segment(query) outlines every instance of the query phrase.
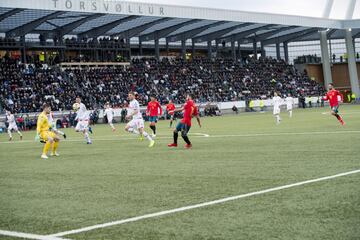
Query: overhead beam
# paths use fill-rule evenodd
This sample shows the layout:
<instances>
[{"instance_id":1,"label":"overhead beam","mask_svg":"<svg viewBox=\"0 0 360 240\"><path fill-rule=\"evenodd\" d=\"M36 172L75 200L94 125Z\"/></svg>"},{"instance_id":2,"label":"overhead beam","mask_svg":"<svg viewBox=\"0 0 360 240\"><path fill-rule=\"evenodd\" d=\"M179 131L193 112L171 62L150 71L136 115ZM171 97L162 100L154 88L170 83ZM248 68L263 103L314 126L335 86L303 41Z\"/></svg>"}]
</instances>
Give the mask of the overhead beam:
<instances>
[{"instance_id":1,"label":"overhead beam","mask_svg":"<svg viewBox=\"0 0 360 240\"><path fill-rule=\"evenodd\" d=\"M50 22L51 21L46 21L43 23L46 23L56 28L60 27L59 26Z\"/></svg>"},{"instance_id":2,"label":"overhead beam","mask_svg":"<svg viewBox=\"0 0 360 240\"><path fill-rule=\"evenodd\" d=\"M57 11L43 17L37 19L28 23L15 28L7 32L6 31L6 36L12 37L23 36L29 33L30 33L37 27L43 23L48 20L53 19L66 12L62 11Z\"/></svg>"},{"instance_id":3,"label":"overhead beam","mask_svg":"<svg viewBox=\"0 0 360 240\"><path fill-rule=\"evenodd\" d=\"M327 39L331 39L331 37L336 31L336 29L332 29L328 31L327 35Z\"/></svg>"},{"instance_id":4,"label":"overhead beam","mask_svg":"<svg viewBox=\"0 0 360 240\"><path fill-rule=\"evenodd\" d=\"M25 10L26 9L16 8L14 9L13 9L7 12L0 15L0 21L1 21L9 17L21 12Z\"/></svg>"},{"instance_id":5,"label":"overhead beam","mask_svg":"<svg viewBox=\"0 0 360 240\"><path fill-rule=\"evenodd\" d=\"M257 34L256 37L256 38L258 41L262 41L267 39L272 36L281 32L290 30L296 28L296 26L288 26L290 27L285 27L281 28L271 31L261 34ZM247 37L249 38L245 38L245 40L251 41L255 37Z\"/></svg>"},{"instance_id":6,"label":"overhead beam","mask_svg":"<svg viewBox=\"0 0 360 240\"><path fill-rule=\"evenodd\" d=\"M79 38L85 37L90 38L96 38L107 33L109 31L115 27L121 24L141 17L142 16L138 16L132 15L133 16L128 16L124 18L108 23L107 24L96 27L89 30L81 33L79 34L78 35Z\"/></svg>"},{"instance_id":7,"label":"overhead beam","mask_svg":"<svg viewBox=\"0 0 360 240\"><path fill-rule=\"evenodd\" d=\"M289 40L300 36L310 31L310 32L314 31L314 28L309 28L311 29L302 30L290 34L286 34L281 36L268 39L263 41L263 44L266 45L274 44L279 43L285 42L289 41ZM316 30L318 30L317 27Z\"/></svg>"},{"instance_id":8,"label":"overhead beam","mask_svg":"<svg viewBox=\"0 0 360 240\"><path fill-rule=\"evenodd\" d=\"M245 23L241 24L223 29L212 32L196 37L193 38L195 42L200 43L200 42L213 41L211 40L217 39L230 32L238 28L247 27L245 26L254 25L251 23Z\"/></svg>"},{"instance_id":9,"label":"overhead beam","mask_svg":"<svg viewBox=\"0 0 360 240\"><path fill-rule=\"evenodd\" d=\"M223 24L227 22L225 21L221 21L213 23L212 23L186 31L176 34L168 36L167 39L170 42L176 42L178 41L190 39L200 33L210 28L218 26Z\"/></svg>"},{"instance_id":10,"label":"overhead beam","mask_svg":"<svg viewBox=\"0 0 360 240\"><path fill-rule=\"evenodd\" d=\"M160 19L132 28L129 29L124 31L115 33L110 35L112 37L126 38L130 39L131 38L139 35L140 33L153 26L170 20L174 18L160 18Z\"/></svg>"},{"instance_id":11,"label":"overhead beam","mask_svg":"<svg viewBox=\"0 0 360 240\"><path fill-rule=\"evenodd\" d=\"M310 36L314 34L315 33L319 32L319 29L317 28L313 28L313 29L302 33L301 35L293 37L294 38L289 38L289 39L285 41L287 42L292 42L298 40L300 40L308 36Z\"/></svg>"},{"instance_id":12,"label":"overhead beam","mask_svg":"<svg viewBox=\"0 0 360 240\"><path fill-rule=\"evenodd\" d=\"M149 41L162 38L167 36L172 32L173 32L182 27L185 26L201 21L202 20L196 19L192 19L194 20L189 20L179 24L161 29L147 34L141 35L140 36L140 41Z\"/></svg>"},{"instance_id":13,"label":"overhead beam","mask_svg":"<svg viewBox=\"0 0 360 240\"><path fill-rule=\"evenodd\" d=\"M273 24L268 24L270 25L266 25L258 27L251 29L246 30L238 33L227 36L220 39L222 41L229 42L241 39L254 33L255 33L260 30L268 28L274 26Z\"/></svg>"},{"instance_id":14,"label":"overhead beam","mask_svg":"<svg viewBox=\"0 0 360 240\"><path fill-rule=\"evenodd\" d=\"M352 37L354 38L352 39L355 39L359 37L360 37L360 31Z\"/></svg>"},{"instance_id":15,"label":"overhead beam","mask_svg":"<svg viewBox=\"0 0 360 240\"><path fill-rule=\"evenodd\" d=\"M65 35L70 33L75 29L83 24L87 22L95 19L105 15L106 14L102 14L98 13L96 14L92 14L90 15L75 21L60 27L54 30L57 34L58 37L62 37Z\"/></svg>"}]
</instances>

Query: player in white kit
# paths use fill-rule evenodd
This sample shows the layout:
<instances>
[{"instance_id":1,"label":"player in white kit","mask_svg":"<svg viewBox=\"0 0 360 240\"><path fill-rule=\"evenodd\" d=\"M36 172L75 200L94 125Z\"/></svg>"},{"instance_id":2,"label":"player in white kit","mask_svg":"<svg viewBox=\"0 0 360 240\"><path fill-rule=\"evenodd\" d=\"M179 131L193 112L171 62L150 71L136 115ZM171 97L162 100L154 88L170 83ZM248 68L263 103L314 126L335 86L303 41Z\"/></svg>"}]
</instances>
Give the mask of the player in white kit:
<instances>
[{"instance_id":1,"label":"player in white kit","mask_svg":"<svg viewBox=\"0 0 360 240\"><path fill-rule=\"evenodd\" d=\"M47 115L48 121L49 122L51 131L52 131L58 135L62 135L64 138L65 140L66 138L67 137L65 133L61 131L56 128L56 124L54 119L54 115L53 112L49 112L51 113Z\"/></svg>"},{"instance_id":2,"label":"player in white kit","mask_svg":"<svg viewBox=\"0 0 360 240\"><path fill-rule=\"evenodd\" d=\"M276 119L276 123L277 125L280 124L281 120L280 114L281 110L281 108L280 108L282 104L282 98L278 96L278 95L275 91L274 96L272 100L273 100L273 107L274 105L273 114L274 115Z\"/></svg>"},{"instance_id":3,"label":"player in white kit","mask_svg":"<svg viewBox=\"0 0 360 240\"><path fill-rule=\"evenodd\" d=\"M148 147L153 147L155 143L155 142L148 133L144 131L144 121L141 113L140 108L139 102L135 99L135 95L133 92L129 92L128 96L129 100L130 101L128 114L126 118L129 120L131 119L131 121L126 125L125 130L126 131L134 134L141 135L148 139L150 143Z\"/></svg>"},{"instance_id":4,"label":"player in white kit","mask_svg":"<svg viewBox=\"0 0 360 240\"><path fill-rule=\"evenodd\" d=\"M89 136L89 125L90 117L86 107L81 101L80 97L77 97L76 99L76 103L79 104L79 107L77 111L77 115L75 119L76 120L78 121L76 126L75 129L78 132L82 132L87 143L88 144L92 144L92 142Z\"/></svg>"},{"instance_id":5,"label":"player in white kit","mask_svg":"<svg viewBox=\"0 0 360 240\"><path fill-rule=\"evenodd\" d=\"M285 100L287 108L288 114L289 112L289 117L292 118L293 112L294 99L293 98L290 93L289 95L288 93L288 95Z\"/></svg>"},{"instance_id":6,"label":"player in white kit","mask_svg":"<svg viewBox=\"0 0 360 240\"><path fill-rule=\"evenodd\" d=\"M110 103L106 103L105 106L104 116L105 115L106 115L108 122L108 123L110 126L113 132L117 131L116 130L116 128L114 126L113 122L114 112L110 105Z\"/></svg>"},{"instance_id":7,"label":"player in white kit","mask_svg":"<svg viewBox=\"0 0 360 240\"><path fill-rule=\"evenodd\" d=\"M22 140L23 136L21 132L19 130L16 123L15 117L10 111L6 111L6 114L8 125L7 131L9 136L9 141L12 141L12 130L16 131L19 135L20 136L20 140Z\"/></svg>"}]
</instances>

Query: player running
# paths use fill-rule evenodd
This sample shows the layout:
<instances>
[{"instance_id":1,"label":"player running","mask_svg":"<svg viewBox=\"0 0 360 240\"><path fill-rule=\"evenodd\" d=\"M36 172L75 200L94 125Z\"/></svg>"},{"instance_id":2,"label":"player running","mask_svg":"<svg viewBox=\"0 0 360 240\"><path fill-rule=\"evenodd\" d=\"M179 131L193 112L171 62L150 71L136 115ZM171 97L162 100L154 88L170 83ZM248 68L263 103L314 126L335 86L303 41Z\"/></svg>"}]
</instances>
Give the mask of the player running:
<instances>
[{"instance_id":1,"label":"player running","mask_svg":"<svg viewBox=\"0 0 360 240\"><path fill-rule=\"evenodd\" d=\"M174 119L175 121L175 110L176 108L173 102L171 101L173 100L169 100L169 102L166 106L166 110L167 112L170 116L170 126L169 126L171 129Z\"/></svg>"},{"instance_id":2,"label":"player running","mask_svg":"<svg viewBox=\"0 0 360 240\"><path fill-rule=\"evenodd\" d=\"M125 130L127 132L143 136L149 140L149 146L150 148L154 146L155 142L148 133L144 131L144 121L141 113L140 108L139 102L135 99L135 95L133 92L129 92L128 96L129 102L130 100L128 114L126 118L129 120L131 119L131 121L126 125Z\"/></svg>"},{"instance_id":3,"label":"player running","mask_svg":"<svg viewBox=\"0 0 360 240\"><path fill-rule=\"evenodd\" d=\"M150 98L151 100L148 104L146 112L146 115L149 117L150 127L151 128L153 132L152 137L155 138L156 136L156 124L158 120L158 116L161 116L162 114L162 109L160 103L159 103L154 95L153 94Z\"/></svg>"},{"instance_id":4,"label":"player running","mask_svg":"<svg viewBox=\"0 0 360 240\"><path fill-rule=\"evenodd\" d=\"M76 104L73 104L77 106L74 110L77 111L77 115L75 119L76 120L78 121L76 126L75 128L76 132L82 132L87 143L88 144L92 144L92 142L89 136L89 130L90 132L89 125L89 114L85 105L81 102L81 98L77 96L76 100Z\"/></svg>"},{"instance_id":5,"label":"player running","mask_svg":"<svg viewBox=\"0 0 360 240\"><path fill-rule=\"evenodd\" d=\"M273 112L274 117L275 115L276 120L276 124L279 125L281 121L280 113L281 111L282 99L278 94L276 91L274 94L274 96L272 100L273 100L273 105L274 107Z\"/></svg>"},{"instance_id":6,"label":"player running","mask_svg":"<svg viewBox=\"0 0 360 240\"><path fill-rule=\"evenodd\" d=\"M288 93L288 95L285 100L287 108L288 114L289 112L289 117L292 118L293 112L294 99L293 98L290 93L289 95Z\"/></svg>"},{"instance_id":7,"label":"player running","mask_svg":"<svg viewBox=\"0 0 360 240\"><path fill-rule=\"evenodd\" d=\"M48 159L47 153L49 150L52 145L52 149L51 156L60 156L57 152L57 150L60 139L58 135L50 130L50 123L49 123L47 115L51 113L51 108L49 104L44 104L43 107L43 112L38 116L37 125L37 134L35 139L39 141L39 138L42 143L45 143L41 157L43 159Z\"/></svg>"},{"instance_id":8,"label":"player running","mask_svg":"<svg viewBox=\"0 0 360 240\"><path fill-rule=\"evenodd\" d=\"M331 83L327 86L329 86L329 90L325 97L323 98L326 102L328 99L331 109L331 114L337 118L340 123L341 123L344 127L345 123L342 118L339 114L339 102L338 97L340 96L341 101L343 101L343 97L338 90L335 89L333 84Z\"/></svg>"},{"instance_id":9,"label":"player running","mask_svg":"<svg viewBox=\"0 0 360 240\"><path fill-rule=\"evenodd\" d=\"M65 133L57 129L56 124L54 119L54 115L53 112L50 112L47 116L49 122L50 128L50 130L54 132L55 134L63 136L64 139L68 138L67 137Z\"/></svg>"},{"instance_id":10,"label":"player running","mask_svg":"<svg viewBox=\"0 0 360 240\"><path fill-rule=\"evenodd\" d=\"M198 109L195 105L190 94L188 94L186 98L186 102L184 106L180 109L176 109L175 112L179 112L184 111L184 116L182 120L178 123L176 128L173 133L173 139L174 139L173 143L169 144L168 143L168 147L177 147L178 145L177 141L178 139L178 132L181 132L181 135L183 139L186 143L185 148L189 149L192 147L192 143L190 141L188 137L188 133L190 129L192 124L191 122L192 116L195 116L197 120L199 126L201 129L201 124Z\"/></svg>"},{"instance_id":11,"label":"player running","mask_svg":"<svg viewBox=\"0 0 360 240\"><path fill-rule=\"evenodd\" d=\"M116 130L116 129L113 123L114 112L110 105L110 103L106 103L105 106L104 116L105 115L106 115L108 123L110 126L113 132L117 131Z\"/></svg>"},{"instance_id":12,"label":"player running","mask_svg":"<svg viewBox=\"0 0 360 240\"><path fill-rule=\"evenodd\" d=\"M23 136L21 132L19 130L16 123L15 116L8 110L7 109L6 114L8 125L7 131L9 136L9 141L12 141L13 137L12 136L12 130L16 131L19 135L20 136L20 140L22 140Z\"/></svg>"}]
</instances>

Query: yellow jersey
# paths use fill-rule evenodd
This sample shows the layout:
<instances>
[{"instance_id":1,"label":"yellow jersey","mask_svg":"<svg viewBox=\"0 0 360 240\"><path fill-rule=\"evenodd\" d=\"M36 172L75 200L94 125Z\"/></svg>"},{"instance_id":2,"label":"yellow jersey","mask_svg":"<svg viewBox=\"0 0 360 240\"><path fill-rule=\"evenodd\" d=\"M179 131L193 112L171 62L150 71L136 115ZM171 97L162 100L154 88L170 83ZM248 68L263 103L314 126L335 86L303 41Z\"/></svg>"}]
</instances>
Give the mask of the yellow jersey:
<instances>
[{"instance_id":1,"label":"yellow jersey","mask_svg":"<svg viewBox=\"0 0 360 240\"><path fill-rule=\"evenodd\" d=\"M37 132L40 134L44 132L49 131L50 126L49 123L47 116L45 112L43 112L38 116L37 125Z\"/></svg>"}]
</instances>

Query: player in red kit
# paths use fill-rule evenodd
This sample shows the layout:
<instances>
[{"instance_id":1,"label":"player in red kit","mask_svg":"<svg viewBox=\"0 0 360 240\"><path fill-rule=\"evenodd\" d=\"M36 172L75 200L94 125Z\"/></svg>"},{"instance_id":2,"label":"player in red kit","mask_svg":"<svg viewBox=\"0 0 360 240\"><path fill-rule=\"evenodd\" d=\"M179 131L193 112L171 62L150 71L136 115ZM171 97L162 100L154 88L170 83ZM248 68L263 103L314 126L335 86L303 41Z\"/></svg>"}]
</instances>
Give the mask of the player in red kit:
<instances>
[{"instance_id":1,"label":"player in red kit","mask_svg":"<svg viewBox=\"0 0 360 240\"><path fill-rule=\"evenodd\" d=\"M170 116L170 129L172 126L172 124L175 118L175 110L176 108L173 102L171 101L173 100L169 100L169 102L166 106L166 110L167 112Z\"/></svg>"},{"instance_id":2,"label":"player in red kit","mask_svg":"<svg viewBox=\"0 0 360 240\"><path fill-rule=\"evenodd\" d=\"M195 105L192 99L192 97L189 93L186 98L187 101L183 107L179 109L176 109L175 112L179 112L184 111L184 115L183 119L179 122L175 130L174 129L173 137L174 141L173 143L168 145L168 147L176 147L178 146L177 142L178 138L178 132L181 132L181 135L183 139L186 143L185 148L189 149L190 147L191 149L192 145L188 137L188 133L191 127L191 120L193 116L195 116L197 120L199 126L201 129L201 124L199 116L198 108Z\"/></svg>"},{"instance_id":3,"label":"player in red kit","mask_svg":"<svg viewBox=\"0 0 360 240\"><path fill-rule=\"evenodd\" d=\"M162 109L160 103L159 103L154 95L153 94L150 98L151 100L148 104L146 112L147 116L149 116L150 128L152 129L153 133L152 137L156 137L156 124L158 120L158 116L160 115L161 117L162 113Z\"/></svg>"},{"instance_id":4,"label":"player in red kit","mask_svg":"<svg viewBox=\"0 0 360 240\"><path fill-rule=\"evenodd\" d=\"M345 123L342 118L339 114L339 103L338 96L340 96L341 100L342 101L343 101L343 97L340 93L339 91L335 90L335 89L332 83L330 83L329 86L329 90L325 97L324 96L324 100L328 100L331 108L331 114L337 118L339 122L343 125L345 125Z\"/></svg>"}]
</instances>

